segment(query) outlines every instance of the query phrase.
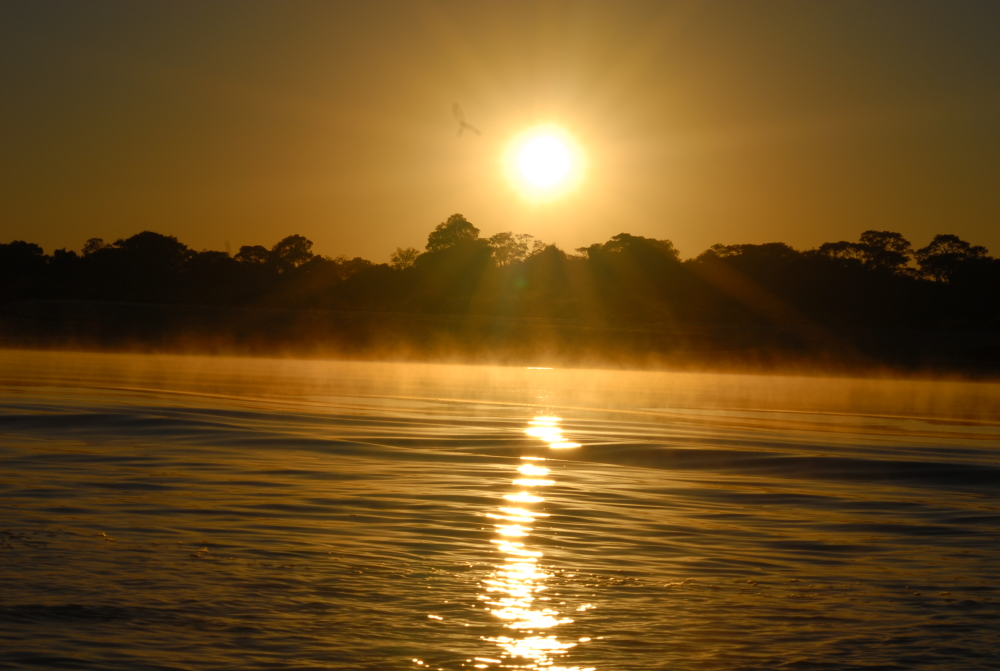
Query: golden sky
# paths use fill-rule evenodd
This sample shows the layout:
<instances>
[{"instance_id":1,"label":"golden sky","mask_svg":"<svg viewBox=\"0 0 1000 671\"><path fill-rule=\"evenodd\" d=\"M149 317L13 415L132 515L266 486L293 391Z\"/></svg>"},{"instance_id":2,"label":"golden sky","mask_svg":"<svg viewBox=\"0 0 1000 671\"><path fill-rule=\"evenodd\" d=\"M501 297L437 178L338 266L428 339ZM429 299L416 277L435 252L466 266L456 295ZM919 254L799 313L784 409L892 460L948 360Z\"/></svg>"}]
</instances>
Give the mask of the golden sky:
<instances>
[{"instance_id":1,"label":"golden sky","mask_svg":"<svg viewBox=\"0 0 1000 671\"><path fill-rule=\"evenodd\" d=\"M294 232L312 239L318 253L386 260L397 245L423 248L428 231L452 213L461 212L487 235L506 230L529 233L569 250L624 232L672 240L686 258L716 243L786 242L801 248L857 236L869 228L900 231L919 247L937 233L955 233L1000 255L1000 3L980 2L413 2L16 2L0 1L0 242L26 238L46 248L79 248L89 236L113 240L146 229L176 236L198 250L272 243ZM556 126L574 140L587 163L574 190L542 203L527 198L507 178L503 157L512 138L544 123ZM457 102L482 135L458 134L451 106Z\"/></svg>"}]
</instances>

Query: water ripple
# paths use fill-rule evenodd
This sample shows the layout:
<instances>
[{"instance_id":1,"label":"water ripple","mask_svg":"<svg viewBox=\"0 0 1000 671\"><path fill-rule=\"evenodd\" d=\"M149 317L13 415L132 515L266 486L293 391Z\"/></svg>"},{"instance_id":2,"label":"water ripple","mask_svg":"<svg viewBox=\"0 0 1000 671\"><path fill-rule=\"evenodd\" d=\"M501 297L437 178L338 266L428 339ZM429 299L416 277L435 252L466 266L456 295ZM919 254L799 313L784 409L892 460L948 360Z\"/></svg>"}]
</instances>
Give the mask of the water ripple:
<instances>
[{"instance_id":1,"label":"water ripple","mask_svg":"<svg viewBox=\"0 0 1000 671\"><path fill-rule=\"evenodd\" d=\"M986 420L930 418L640 406L621 408L560 404L543 376L554 373L531 372L519 403L499 392L492 402L429 390L423 399L388 387L383 395L195 394L172 388L136 390L80 380L0 385L0 667L90 669L472 669L828 668L989 669L1000 659L997 550L1000 545L1000 428Z\"/></svg>"}]
</instances>

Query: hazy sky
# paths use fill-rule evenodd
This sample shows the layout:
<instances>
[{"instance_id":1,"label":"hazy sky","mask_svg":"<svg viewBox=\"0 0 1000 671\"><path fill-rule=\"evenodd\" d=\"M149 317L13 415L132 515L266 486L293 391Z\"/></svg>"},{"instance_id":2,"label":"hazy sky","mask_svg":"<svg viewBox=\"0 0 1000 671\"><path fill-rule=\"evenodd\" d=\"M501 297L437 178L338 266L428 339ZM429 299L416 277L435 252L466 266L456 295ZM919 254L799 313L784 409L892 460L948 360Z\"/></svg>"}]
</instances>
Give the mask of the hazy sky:
<instances>
[{"instance_id":1,"label":"hazy sky","mask_svg":"<svg viewBox=\"0 0 1000 671\"><path fill-rule=\"evenodd\" d=\"M89 236L111 241L147 229L176 236L198 250L272 243L293 232L315 241L314 252L386 260L397 245L423 248L428 231L453 212L462 212L487 235L504 230L531 233L568 250L624 232L672 240L687 258L714 244L783 241L800 248L857 236L868 228L900 231L919 247L937 233L955 233L1000 255L1000 2L583 2L129 2L0 0L0 243L22 238L53 248L79 248ZM512 136L541 123L557 124L574 137L588 159L583 181L574 192L543 204L527 200L506 180L500 160ZM484 134L456 136L454 101Z\"/></svg>"}]
</instances>

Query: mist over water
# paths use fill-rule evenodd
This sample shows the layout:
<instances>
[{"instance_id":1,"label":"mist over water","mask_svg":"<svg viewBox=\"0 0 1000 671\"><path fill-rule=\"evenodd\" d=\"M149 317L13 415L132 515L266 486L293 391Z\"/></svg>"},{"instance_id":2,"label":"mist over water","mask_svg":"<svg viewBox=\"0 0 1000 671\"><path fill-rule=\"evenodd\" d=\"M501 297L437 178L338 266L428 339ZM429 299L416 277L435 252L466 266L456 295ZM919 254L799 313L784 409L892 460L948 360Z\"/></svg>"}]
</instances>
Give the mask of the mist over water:
<instances>
[{"instance_id":1,"label":"mist over water","mask_svg":"<svg viewBox=\"0 0 1000 671\"><path fill-rule=\"evenodd\" d=\"M858 668L995 669L1000 653L997 550L1000 539L1000 384L548 369L4 351L0 364L0 667L103 669L645 669Z\"/></svg>"}]
</instances>

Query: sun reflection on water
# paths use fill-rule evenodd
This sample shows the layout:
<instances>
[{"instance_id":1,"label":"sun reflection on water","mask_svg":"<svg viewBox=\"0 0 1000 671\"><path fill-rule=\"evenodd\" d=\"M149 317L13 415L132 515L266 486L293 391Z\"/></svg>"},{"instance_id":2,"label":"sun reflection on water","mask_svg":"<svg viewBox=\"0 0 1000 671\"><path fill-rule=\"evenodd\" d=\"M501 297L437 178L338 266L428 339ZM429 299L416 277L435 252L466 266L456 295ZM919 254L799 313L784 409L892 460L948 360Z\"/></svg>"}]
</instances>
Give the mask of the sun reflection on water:
<instances>
[{"instance_id":1,"label":"sun reflection on water","mask_svg":"<svg viewBox=\"0 0 1000 671\"><path fill-rule=\"evenodd\" d=\"M551 416L538 416L529 422L529 428L525 430L525 433L530 436L542 439L548 443L550 448L557 449L575 448L580 447L579 443L572 442L564 440L561 429L558 425L562 418Z\"/></svg>"},{"instance_id":2,"label":"sun reflection on water","mask_svg":"<svg viewBox=\"0 0 1000 671\"><path fill-rule=\"evenodd\" d=\"M511 634L483 638L501 648L500 659L478 657L474 668L489 668L497 664L500 668L556 671L595 671L591 668L556 666L555 661L578 643L561 641L550 631L560 625L572 623L572 619L561 614L549 597L544 596L551 573L539 562L544 554L525 545L535 520L549 515L533 509L530 505L545 502L538 489L556 484L554 480L546 478L551 470L543 464L545 457L523 457L512 484L520 490L504 495L504 501L521 504L517 507L502 505L486 516L493 519L497 537L491 540L504 559L482 582L484 593L479 597L493 616L501 620ZM563 439L559 417L539 416L530 421L525 433L544 441L553 449L574 448L580 445Z\"/></svg>"}]
</instances>

